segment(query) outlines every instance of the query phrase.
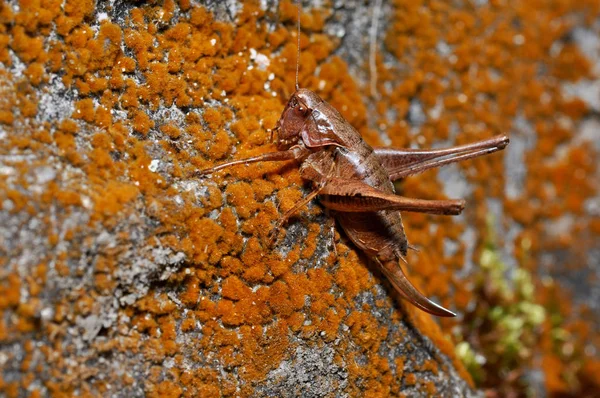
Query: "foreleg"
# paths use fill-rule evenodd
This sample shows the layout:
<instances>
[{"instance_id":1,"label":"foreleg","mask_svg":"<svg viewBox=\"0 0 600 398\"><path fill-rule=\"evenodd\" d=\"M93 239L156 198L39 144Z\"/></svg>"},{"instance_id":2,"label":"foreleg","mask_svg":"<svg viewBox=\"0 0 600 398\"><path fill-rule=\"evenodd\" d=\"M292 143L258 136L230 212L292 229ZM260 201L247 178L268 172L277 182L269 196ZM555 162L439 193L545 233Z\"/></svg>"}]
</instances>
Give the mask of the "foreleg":
<instances>
[{"instance_id":1,"label":"foreleg","mask_svg":"<svg viewBox=\"0 0 600 398\"><path fill-rule=\"evenodd\" d=\"M207 175L231 166L258 162L273 161L300 160L308 155L310 152L305 146L295 146L285 151L270 152L257 156L233 161L221 164L208 169L203 170L196 172L197 175L202 176Z\"/></svg>"}]
</instances>

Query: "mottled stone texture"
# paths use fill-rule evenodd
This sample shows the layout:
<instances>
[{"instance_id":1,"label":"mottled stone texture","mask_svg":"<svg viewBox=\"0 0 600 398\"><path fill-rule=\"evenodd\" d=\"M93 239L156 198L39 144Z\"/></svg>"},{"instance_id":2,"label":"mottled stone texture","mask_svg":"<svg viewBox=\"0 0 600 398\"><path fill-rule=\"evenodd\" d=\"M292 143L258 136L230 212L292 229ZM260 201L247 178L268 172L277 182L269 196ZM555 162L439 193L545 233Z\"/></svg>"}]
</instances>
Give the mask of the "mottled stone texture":
<instances>
[{"instance_id":1,"label":"mottled stone texture","mask_svg":"<svg viewBox=\"0 0 600 398\"><path fill-rule=\"evenodd\" d=\"M437 321L400 300L374 267L340 234L331 230L317 201L289 221L273 249L267 237L276 220L308 191L294 164L259 164L234 168L200 179L193 172L227 160L273 151L269 136L294 85L296 52L295 7L290 1L183 1L0 0L0 396L399 396L478 396L483 388L498 393L574 394L594 390L596 369L598 286L592 277L598 275L598 183L600 24L595 1L511 2L316 1L303 3L300 84L324 96L356 127L370 144L423 147L471 142L504 131L513 141L505 153L409 179L397 186L405 195L425 198L466 197L469 209L457 219L406 214L407 238L422 250L409 256L410 279L429 296L461 314L458 319Z\"/></svg>"}]
</instances>

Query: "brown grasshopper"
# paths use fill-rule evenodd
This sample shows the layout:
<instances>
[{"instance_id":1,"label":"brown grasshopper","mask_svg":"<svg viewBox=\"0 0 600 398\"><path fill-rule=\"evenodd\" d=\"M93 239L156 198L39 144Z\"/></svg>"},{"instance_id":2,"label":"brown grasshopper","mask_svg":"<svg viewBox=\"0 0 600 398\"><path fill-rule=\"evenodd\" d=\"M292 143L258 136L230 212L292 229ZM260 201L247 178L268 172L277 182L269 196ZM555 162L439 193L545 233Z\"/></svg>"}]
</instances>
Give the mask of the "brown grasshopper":
<instances>
[{"instance_id":1,"label":"brown grasshopper","mask_svg":"<svg viewBox=\"0 0 600 398\"><path fill-rule=\"evenodd\" d=\"M399 264L399 259L406 263L405 258L409 245L403 228L400 211L405 211L447 215L459 215L464 208L465 200L426 200L403 197L395 194L393 181L443 165L492 153L504 149L510 140L504 135L471 144L443 149L424 150L392 148L373 148L364 141L358 131L343 118L335 108L308 89L299 89L296 75L296 88L276 125L278 151L254 157L229 162L198 172L202 176L231 166L256 162L294 160L300 163L300 173L303 178L312 182L313 190L290 210L285 213L277 223L272 236L276 236L279 229L294 213L318 196L321 204L331 212L351 241L379 266L399 294L420 309L437 316L454 317L454 313L429 300L410 283Z\"/></svg>"}]
</instances>

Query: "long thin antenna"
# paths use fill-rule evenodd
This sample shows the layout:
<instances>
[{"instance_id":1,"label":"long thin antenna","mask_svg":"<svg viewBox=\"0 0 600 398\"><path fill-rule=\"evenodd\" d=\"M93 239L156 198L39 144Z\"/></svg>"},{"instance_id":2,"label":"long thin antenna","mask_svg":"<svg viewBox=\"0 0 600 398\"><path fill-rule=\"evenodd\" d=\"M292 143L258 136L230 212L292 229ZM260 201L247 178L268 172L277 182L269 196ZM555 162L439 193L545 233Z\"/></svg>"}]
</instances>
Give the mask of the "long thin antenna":
<instances>
[{"instance_id":1,"label":"long thin antenna","mask_svg":"<svg viewBox=\"0 0 600 398\"><path fill-rule=\"evenodd\" d=\"M301 0L297 0L297 7L298 11L297 18L297 55L296 72L296 76L295 85L296 91L299 90L299 73L300 51L300 36L301 28L300 24L301 8Z\"/></svg>"},{"instance_id":2,"label":"long thin antenna","mask_svg":"<svg viewBox=\"0 0 600 398\"><path fill-rule=\"evenodd\" d=\"M381 0L376 0L372 13L372 20L369 34L370 48L369 60L370 82L370 88L371 94L374 98L377 97L377 86L376 88L377 80L376 50L376 45L378 29L379 19L381 10L382 2Z\"/></svg>"}]
</instances>

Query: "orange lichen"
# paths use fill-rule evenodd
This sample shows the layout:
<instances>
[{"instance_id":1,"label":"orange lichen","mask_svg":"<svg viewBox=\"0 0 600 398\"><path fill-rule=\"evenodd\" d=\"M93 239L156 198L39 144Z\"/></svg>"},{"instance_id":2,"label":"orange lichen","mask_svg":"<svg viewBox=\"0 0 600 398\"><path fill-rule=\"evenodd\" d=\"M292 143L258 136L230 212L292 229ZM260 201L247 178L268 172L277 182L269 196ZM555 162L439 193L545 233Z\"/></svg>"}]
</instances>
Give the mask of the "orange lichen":
<instances>
[{"instance_id":1,"label":"orange lichen","mask_svg":"<svg viewBox=\"0 0 600 398\"><path fill-rule=\"evenodd\" d=\"M133 185L115 182L109 182L103 190L98 192L95 205L97 213L108 215L114 215L119 213L126 204L137 196L140 191Z\"/></svg>"},{"instance_id":2,"label":"orange lichen","mask_svg":"<svg viewBox=\"0 0 600 398\"><path fill-rule=\"evenodd\" d=\"M0 121L7 130L11 149L65 161L54 180L44 183L43 192L29 191L28 164L7 165L19 169L18 190L0 174L0 205L13 213L46 214L43 229L53 253L27 276L10 271L0 285L0 313L0 342L13 341L20 333L39 333L53 342L39 348L53 371L24 374L18 383L0 382L0 391L10 396L32 389L27 384L41 376L48 393L72 395L78 379L80 394L105 394L109 383L95 380L94 372L63 338L74 317L96 315L98 298L112 295L132 260L120 261L135 243L185 255L184 264L158 269L165 286L157 284L131 304L122 304L117 313L126 319L93 344L98 351L138 353L149 375L143 387L149 396L180 396L253 395L253 389L292 355L299 339L312 348L336 342L336 363L346 363L350 394L399 395L401 382L433 396L436 387L419 375L444 373L443 361L429 360L404 372L412 357L383 357L380 349L407 341L373 313L390 312L393 322L410 322L433 342L468 382L469 376L455 358L448 334L462 325L454 320L432 321L431 317L401 301L400 311L392 312L392 300L379 296L374 305L356 301L376 291L372 270L352 246L336 243L337 255L314 261L330 231L311 219L321 208L309 205L289 221L302 224L304 236L290 245L284 255L269 246L269 234L275 221L304 195L297 166L287 163L240 166L201 180L191 177L195 171L225 159L257 155L275 149L268 139L294 83L296 42L292 32L297 10L290 0L281 3L280 19L289 25L270 29L257 2L247 2L236 17L237 25L215 20L210 12L187 1L152 2L131 8L123 22L93 21L98 13L92 0L23 0L19 10L0 5L0 60L8 69L16 58L25 65L20 78L1 78L11 92L1 98ZM524 226L514 243L514 256L531 268L537 266L530 260L551 247L587 249L573 232L600 234L596 219L549 238L544 222L567 214L582 218L584 201L597 194L597 187L587 178L596 172L595 155L590 145L569 146L558 159L550 160L575 136L575 124L590 111L582 100L561 98L559 81L575 81L592 73L590 62L573 43L551 48L571 30L569 14L588 8L597 16L597 4L566 1L557 6L492 2L473 10L435 1L423 5L397 0L384 46L403 64L398 70L377 57L378 92L368 103L342 59L331 55L339 43L322 32L330 9L302 13L300 84L319 91L373 146L383 141L373 126L383 127L393 146L428 145L451 138L462 144L511 130L514 117L521 114L531 122L540 143L526 157L530 175L519 197L502 200L506 217ZM453 254L444 254L445 240L459 242L466 222L421 215L404 216L409 241L424 249L409 256L409 277L427 295L460 312L467 312L475 298L473 285L455 276L467 260L463 242ZM568 355L551 336L552 325L544 325L542 365L549 393L574 392L592 384L599 365L582 352ZM504 183L501 156L467 162L459 166L474 187L467 218L477 231L485 230L486 197L502 197ZM49 269L64 278L81 276L86 270L72 266L81 262L93 267L93 288L75 290L53 302L51 321L39 324L41 304ZM41 91L48 87L50 76L58 76L74 96L71 115L62 120L37 121ZM397 185L405 196L441 198L441 184L430 171ZM97 231L115 231L114 242L101 246L93 260L86 257ZM406 117L417 102L427 117L414 137ZM565 326L576 341L593 340L593 332L571 319ZM85 224L60 230L65 217L76 211L90 212ZM126 223L141 213L149 235L140 236ZM20 369L31 371L36 346L27 343ZM135 383L130 374L108 375L114 385ZM432 51L440 41L452 47L452 57ZM173 106L185 111L184 122L163 112ZM571 304L558 303L556 313L567 320ZM552 294L543 290L539 302L553 303ZM216 372L209 361L219 362L228 372ZM58 360L65 352L82 363ZM200 365L190 369L187 360ZM30 299L21 303L23 291Z\"/></svg>"},{"instance_id":3,"label":"orange lichen","mask_svg":"<svg viewBox=\"0 0 600 398\"><path fill-rule=\"evenodd\" d=\"M150 128L154 127L154 123L145 112L139 111L134 114L133 119L133 130L144 135L148 134Z\"/></svg>"}]
</instances>

